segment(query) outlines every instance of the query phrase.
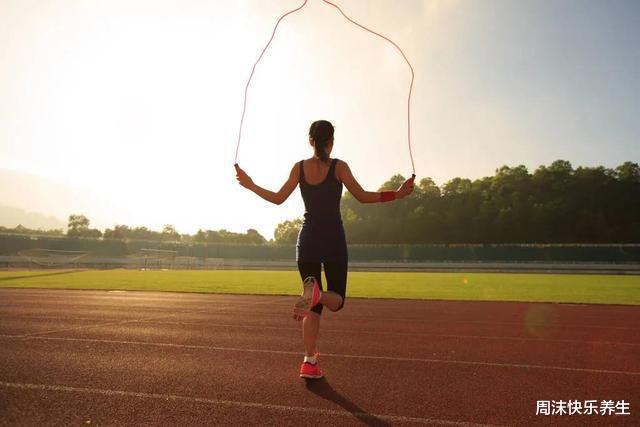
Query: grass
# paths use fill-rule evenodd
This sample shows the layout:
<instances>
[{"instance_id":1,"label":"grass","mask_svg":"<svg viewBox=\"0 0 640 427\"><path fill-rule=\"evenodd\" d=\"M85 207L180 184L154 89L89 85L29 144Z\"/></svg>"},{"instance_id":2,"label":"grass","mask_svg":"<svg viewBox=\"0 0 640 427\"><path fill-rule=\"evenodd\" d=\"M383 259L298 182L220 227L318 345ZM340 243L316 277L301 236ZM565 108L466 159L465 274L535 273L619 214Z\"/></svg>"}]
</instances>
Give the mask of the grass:
<instances>
[{"instance_id":1,"label":"grass","mask_svg":"<svg viewBox=\"0 0 640 427\"><path fill-rule=\"evenodd\" d=\"M519 301L618 304L640 305L640 276L608 275L473 273L354 272L350 272L348 278L347 297L358 297L497 301ZM55 271L45 270L41 271L10 271L0 272L0 288L48 288L71 289L124 290L250 294L291 295L299 294L300 280L298 273L293 271L239 271L225 270L203 271L157 271L121 270Z\"/></svg>"}]
</instances>

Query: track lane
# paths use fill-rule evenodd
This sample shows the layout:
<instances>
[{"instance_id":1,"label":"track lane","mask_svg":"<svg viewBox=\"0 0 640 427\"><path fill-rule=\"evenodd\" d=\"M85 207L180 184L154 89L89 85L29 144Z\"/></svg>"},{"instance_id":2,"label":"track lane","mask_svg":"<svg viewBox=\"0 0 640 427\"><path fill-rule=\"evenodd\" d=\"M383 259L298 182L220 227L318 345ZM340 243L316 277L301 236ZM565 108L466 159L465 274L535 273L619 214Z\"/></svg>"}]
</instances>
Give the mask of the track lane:
<instances>
[{"instance_id":1,"label":"track lane","mask_svg":"<svg viewBox=\"0 0 640 427\"><path fill-rule=\"evenodd\" d=\"M611 417L535 417L536 399L606 399L631 401L632 417L615 417L615 424L630 425L637 423L638 377L585 371L544 371L516 366L459 364L408 360L348 358L335 350L350 350L353 355L416 354L438 347L439 351L465 351L471 356L507 357L514 345L495 346L495 340L463 339L444 337L407 342L407 336L395 338L368 333L322 332L323 349L323 365L329 380L315 390L308 390L295 374L299 363L299 335L287 319L278 319L270 312L288 309L290 297L181 297L172 295L150 296L111 295L102 302L99 293L66 296L66 291L57 291L59 298L52 300L40 294L40 300L23 310L21 315L47 315L47 306L64 318L33 319L21 329L31 333L51 327L63 329L90 323L93 318L75 319L70 317L104 310L94 323L118 321L120 313L159 316L163 319L68 330L27 339L0 337L1 382L42 387L73 387L84 390L6 388L0 392L0 407L10 408L3 420L23 416L35 422L48 414L58 420L71 419L79 414L109 414L111 423L130 420L192 420L198 413L218 422L261 420L286 425L316 422L320 425L376 423L403 424L402 417L414 418L430 424L460 422L515 425L550 422L612 424ZM511 303L500 303L503 314L486 315L494 303L484 303L486 308L453 304L450 310L443 310L444 302L412 301L405 313L410 319L386 322L387 330L431 331L429 319L455 319L455 310L465 310L458 318L461 325L486 327L490 321L496 336L515 325L520 314L536 305L512 307ZM391 311L381 300L352 300L346 312L327 316L323 326L374 332L383 325L369 320L371 309L380 308L386 314L398 313L395 300ZM587 310L585 326L594 326L591 331L625 331L639 312L616 306L612 309L613 329L594 323L605 312ZM534 347L562 355L571 363L587 360L586 344L575 343L564 349L551 342L524 341L520 356L526 356ZM144 345L144 341L150 342L248 345L256 350L271 345L276 352L255 353L242 350L217 350L210 348ZM6 320L20 303L2 292L3 302L0 306L0 333L7 327L19 332L21 319L9 326ZM600 366L619 371L620 358L600 343L594 353ZM256 324L286 325L266 332L256 328L208 325L221 318L240 324L253 317ZM553 321L580 323L580 307L570 306L571 317L563 313ZM107 337L140 340L141 344L99 341ZM153 393L163 396L183 396L183 400L144 396ZM328 412L307 412L282 408L314 408ZM108 391L138 393L142 396L112 394ZM237 402L230 408L214 400ZM103 410L93 413L89 401ZM38 293L31 293L28 299L38 298ZM341 316L350 309L354 316ZM421 312L425 321L415 321ZM76 341L76 337L98 341Z\"/></svg>"}]
</instances>

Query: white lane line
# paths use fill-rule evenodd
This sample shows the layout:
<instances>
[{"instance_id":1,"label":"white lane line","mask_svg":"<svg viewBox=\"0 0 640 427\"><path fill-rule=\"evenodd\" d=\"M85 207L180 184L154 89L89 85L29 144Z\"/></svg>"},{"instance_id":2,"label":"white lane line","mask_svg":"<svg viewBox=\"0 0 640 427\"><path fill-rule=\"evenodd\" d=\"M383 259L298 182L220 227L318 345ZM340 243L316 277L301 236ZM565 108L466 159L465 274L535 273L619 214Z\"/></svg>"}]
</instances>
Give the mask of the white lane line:
<instances>
[{"instance_id":1,"label":"white lane line","mask_svg":"<svg viewBox=\"0 0 640 427\"><path fill-rule=\"evenodd\" d=\"M588 328L607 329L635 330L638 328L631 326L615 326L595 325L573 324L569 324L546 322L528 322L524 319L518 322L504 321L493 321L471 320L455 320L439 319L435 320L425 319L386 318L379 320L390 321L421 322L422 323L446 323L469 324L503 325L532 326L542 326L554 328L577 328L584 329ZM374 318L361 318L365 320L378 320Z\"/></svg>"},{"instance_id":2,"label":"white lane line","mask_svg":"<svg viewBox=\"0 0 640 427\"><path fill-rule=\"evenodd\" d=\"M73 316L66 316L44 315L14 315L0 314L0 319L18 320L23 319L44 319L67 320L76 320L97 321L102 320L95 317ZM115 321L115 319L106 319L111 320Z\"/></svg>"},{"instance_id":3,"label":"white lane line","mask_svg":"<svg viewBox=\"0 0 640 427\"><path fill-rule=\"evenodd\" d=\"M541 326L554 328L607 329L632 330L634 331L638 328L631 326L613 326L599 325L577 324L570 324L546 322L527 322L524 318L520 321L506 321L472 320L440 319L418 318L405 318L362 316L352 315L342 313L332 318L328 317L327 320L338 321L352 320L378 322L400 322L462 324L496 325L535 326ZM247 310L242 310L235 307L230 307L223 310L219 310L204 313L213 315L220 314L246 314ZM261 315L282 317L282 311L286 311L286 307L281 311L276 310L262 311L251 310L251 316ZM630 319L629 323L635 322L635 319Z\"/></svg>"},{"instance_id":4,"label":"white lane line","mask_svg":"<svg viewBox=\"0 0 640 427\"><path fill-rule=\"evenodd\" d=\"M175 313L160 315L162 316L155 316L139 319L132 319L87 325L80 326L69 328L60 329L44 331L40 332L35 332L30 334L26 334L20 335L24 338L28 338L37 337L48 334L63 332L72 331L95 328L106 326L121 325L129 323L134 323L151 320L156 320L165 319L172 316L177 315L184 314L184 312L173 312ZM188 311L188 313L193 313L192 311Z\"/></svg>"},{"instance_id":5,"label":"white lane line","mask_svg":"<svg viewBox=\"0 0 640 427\"><path fill-rule=\"evenodd\" d=\"M123 324L135 322L139 322L140 320L133 319L135 320L127 320L111 322L96 324L79 326L70 328L51 330L39 332L33 332L35 333L21 335L21 337L26 338L36 338L44 335L62 332L75 331L79 330L95 328L105 326L123 325ZM146 320L152 320L150 318Z\"/></svg>"},{"instance_id":6,"label":"white lane line","mask_svg":"<svg viewBox=\"0 0 640 427\"><path fill-rule=\"evenodd\" d=\"M25 390L36 390L90 394L97 394L109 396L119 396L166 400L201 403L249 408L253 408L292 412L364 418L372 420L382 420L396 422L460 426L477 427L498 427L493 425L439 419L393 415L372 414L364 412L352 412L339 410L260 403L228 400L178 395L126 391L121 390L102 389L53 385L5 382L0 382L3 387Z\"/></svg>"},{"instance_id":7,"label":"white lane line","mask_svg":"<svg viewBox=\"0 0 640 427\"><path fill-rule=\"evenodd\" d=\"M640 346L640 343L613 341L591 341L551 338L527 337L499 336L475 335L447 334L414 333L408 332L381 331L359 330L350 330L325 328L322 333L361 334L400 336L429 337L463 339L467 339L517 341L564 343L568 343L586 345L607 345L630 346ZM220 323L155 320L155 318L149 318L145 319L132 319L124 321L106 323L98 325L94 325L80 328L107 326L124 323L142 323L176 325L233 328L256 329L285 330L299 332L301 327L287 327L256 325L232 324ZM12 316L11 319L52 319L75 320L98 320L94 318L74 317L44 316ZM66 330L47 331L46 333L61 332ZM27 335L12 335L10 336L21 337ZM167 316L158 316L158 319L162 319ZM0 316L0 319L4 317L9 316ZM0 336L6 336L1 333Z\"/></svg>"},{"instance_id":8,"label":"white lane line","mask_svg":"<svg viewBox=\"0 0 640 427\"><path fill-rule=\"evenodd\" d=\"M465 320L447 319L411 318L405 318L362 316L352 315L340 313L339 318L327 318L327 320L334 321L354 320L363 321L390 322L438 323L457 324L498 325L531 326L541 326L553 328L605 329L628 330L637 330L632 326L615 326L562 323L544 322L527 322L524 318L520 321ZM191 310L185 311L185 313L198 313L214 315L245 314L247 311L233 305L229 306L226 302L222 307L214 310L209 309ZM251 316L261 315L282 317L283 311L286 311L286 306L282 306L282 310L273 310L263 311L251 310ZM247 305L271 305L268 303L250 303ZM10 316L9 314L0 314L0 318ZM102 304L96 304L92 307L101 308ZM632 319L628 321L633 322L636 320ZM164 307L153 307L160 309ZM72 305L68 309L73 309Z\"/></svg>"},{"instance_id":9,"label":"white lane line","mask_svg":"<svg viewBox=\"0 0 640 427\"><path fill-rule=\"evenodd\" d=\"M547 342L568 343L572 343L590 345L617 345L640 346L640 343L635 343L611 341L591 341L526 337L491 336L477 335L436 334L422 333L414 333L386 331L349 330L339 329L323 328L321 332L343 333L383 335L391 335L425 337L435 337L467 339L479 339L496 340L519 341ZM254 325L226 324L219 323L197 322L163 321L145 320L140 323L166 324L175 325L196 325L210 327L231 327L253 329L262 329L287 330L299 332L301 328Z\"/></svg>"},{"instance_id":10,"label":"white lane line","mask_svg":"<svg viewBox=\"0 0 640 427\"><path fill-rule=\"evenodd\" d=\"M586 345L606 345L629 346L640 346L640 343L623 342L615 341L590 341L550 338L524 337L497 336L475 335L447 334L414 333L406 332L358 330L350 330L325 328L322 333L361 334L398 336L429 337L443 338L466 339L516 341L563 343ZM258 325L248 325L202 322L190 322L159 320L151 318L145 319L134 319L118 322L111 322L98 325L93 325L79 328L82 329L92 327L107 326L128 323L141 323L174 325L197 326L232 328L257 329L283 330L299 332L300 327L285 327ZM36 316L20 316L19 319L51 319L78 320L97 320L92 318L76 317ZM0 336L25 337L28 335L6 335L0 334ZM54 330L46 333L62 332L67 330ZM160 315L159 319L166 317Z\"/></svg>"},{"instance_id":11,"label":"white lane line","mask_svg":"<svg viewBox=\"0 0 640 427\"><path fill-rule=\"evenodd\" d=\"M510 368L529 369L540 369L603 374L611 374L635 376L640 376L640 372L621 371L586 368L579 368L545 365L471 361L439 359L384 356L328 353L322 353L322 357L327 357L390 361L468 365ZM133 341L84 338L58 337L43 337L37 336L24 338L26 340L52 340L86 342L163 347L195 349L202 349L216 351L293 355L299 356L301 352L293 351L243 348L200 345L165 343Z\"/></svg>"}]
</instances>

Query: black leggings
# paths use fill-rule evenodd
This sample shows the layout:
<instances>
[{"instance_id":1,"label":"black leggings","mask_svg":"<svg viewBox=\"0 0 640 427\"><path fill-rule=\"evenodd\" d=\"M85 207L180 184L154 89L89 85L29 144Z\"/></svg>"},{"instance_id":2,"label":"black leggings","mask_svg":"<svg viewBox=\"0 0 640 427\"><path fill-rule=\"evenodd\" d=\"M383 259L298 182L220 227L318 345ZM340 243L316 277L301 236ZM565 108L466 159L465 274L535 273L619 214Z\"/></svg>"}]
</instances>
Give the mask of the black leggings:
<instances>
[{"instance_id":1,"label":"black leggings","mask_svg":"<svg viewBox=\"0 0 640 427\"><path fill-rule=\"evenodd\" d=\"M342 297L342 303L338 310L342 309L345 300L347 276L347 263L323 262L325 263L315 262L306 262L298 261L298 267L302 281L310 276L315 277L318 282L321 289L324 289L322 284L321 265L324 264L324 270L327 283L327 290L334 292ZM320 314L322 314L323 304L318 304L310 310Z\"/></svg>"}]
</instances>

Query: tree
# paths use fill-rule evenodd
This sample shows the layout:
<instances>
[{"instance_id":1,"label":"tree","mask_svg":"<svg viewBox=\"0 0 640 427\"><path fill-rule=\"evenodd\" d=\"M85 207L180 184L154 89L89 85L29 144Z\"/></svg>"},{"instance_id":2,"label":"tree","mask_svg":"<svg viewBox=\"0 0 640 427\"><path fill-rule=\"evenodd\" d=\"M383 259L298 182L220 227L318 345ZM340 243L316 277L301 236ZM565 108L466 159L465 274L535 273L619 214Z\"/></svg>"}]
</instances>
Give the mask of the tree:
<instances>
[{"instance_id":1,"label":"tree","mask_svg":"<svg viewBox=\"0 0 640 427\"><path fill-rule=\"evenodd\" d=\"M436 198L440 197L441 193L440 189L435 183L431 177L427 177L420 180L418 185L416 186L414 191L418 191L426 197L431 197Z\"/></svg>"},{"instance_id":2,"label":"tree","mask_svg":"<svg viewBox=\"0 0 640 427\"><path fill-rule=\"evenodd\" d=\"M173 225L168 224L163 227L162 234L163 241L164 240L179 241L180 239L180 234L178 233Z\"/></svg>"},{"instance_id":3,"label":"tree","mask_svg":"<svg viewBox=\"0 0 640 427\"><path fill-rule=\"evenodd\" d=\"M67 237L72 237L100 238L103 234L100 230L96 229L90 229L89 227L90 221L86 216L82 215L75 215L71 214L68 219L68 226Z\"/></svg>"},{"instance_id":4,"label":"tree","mask_svg":"<svg viewBox=\"0 0 640 427\"><path fill-rule=\"evenodd\" d=\"M131 231L129 227L125 225L117 225L112 229L107 228L104 233L104 239L113 239L124 240L131 237Z\"/></svg>"},{"instance_id":5,"label":"tree","mask_svg":"<svg viewBox=\"0 0 640 427\"><path fill-rule=\"evenodd\" d=\"M200 242L201 243L206 242L207 238L207 233L201 229L199 229L197 233L193 236L193 240L196 242Z\"/></svg>"},{"instance_id":6,"label":"tree","mask_svg":"<svg viewBox=\"0 0 640 427\"><path fill-rule=\"evenodd\" d=\"M302 226L303 220L299 218L291 221L285 221L277 225L274 235L276 242L280 244L296 244L298 234Z\"/></svg>"},{"instance_id":7,"label":"tree","mask_svg":"<svg viewBox=\"0 0 640 427\"><path fill-rule=\"evenodd\" d=\"M395 191L403 184L406 179L400 174L395 174L397 175L394 175L380 187L378 191Z\"/></svg>"},{"instance_id":8,"label":"tree","mask_svg":"<svg viewBox=\"0 0 640 427\"><path fill-rule=\"evenodd\" d=\"M636 163L628 161L615 168L615 175L617 179L623 182L636 183L640 183L640 166Z\"/></svg>"},{"instance_id":9,"label":"tree","mask_svg":"<svg viewBox=\"0 0 640 427\"><path fill-rule=\"evenodd\" d=\"M90 221L86 216L82 215L77 215L73 214L68 217L68 228L67 235L71 237L78 237L87 232L89 228Z\"/></svg>"},{"instance_id":10,"label":"tree","mask_svg":"<svg viewBox=\"0 0 640 427\"><path fill-rule=\"evenodd\" d=\"M248 242L251 243L258 244L262 244L266 243L266 240L257 230L253 229L248 229L246 234Z\"/></svg>"},{"instance_id":11,"label":"tree","mask_svg":"<svg viewBox=\"0 0 640 427\"><path fill-rule=\"evenodd\" d=\"M470 192L471 188L471 180L457 177L451 180L444 184L442 191L443 196L452 196L464 194Z\"/></svg>"}]
</instances>

